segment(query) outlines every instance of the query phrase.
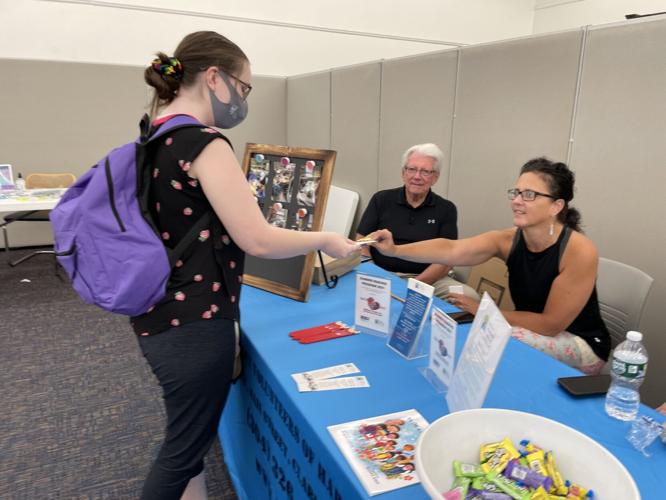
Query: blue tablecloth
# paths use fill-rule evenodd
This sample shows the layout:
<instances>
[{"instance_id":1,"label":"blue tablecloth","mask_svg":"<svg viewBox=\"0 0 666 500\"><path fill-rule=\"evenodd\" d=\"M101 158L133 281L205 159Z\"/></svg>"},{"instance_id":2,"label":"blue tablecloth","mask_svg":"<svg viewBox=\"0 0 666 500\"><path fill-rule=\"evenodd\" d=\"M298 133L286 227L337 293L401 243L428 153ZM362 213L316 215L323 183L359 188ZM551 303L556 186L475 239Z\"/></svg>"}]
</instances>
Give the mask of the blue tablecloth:
<instances>
[{"instance_id":1,"label":"blue tablecloth","mask_svg":"<svg viewBox=\"0 0 666 500\"><path fill-rule=\"evenodd\" d=\"M232 389L219 428L226 461L239 497L253 500L267 498L322 498L340 499L369 498L327 430L327 426L414 408L431 422L448 413L446 402L416 369L427 364L427 358L407 361L386 347L384 338L365 334L306 345L299 344L288 336L288 332L336 320L354 324L355 272L341 277L335 290L313 285L307 304L245 286L242 293L243 347L245 351L245 373ZM518 410L542 415L575 428L602 444L622 462L633 476L644 499L664 498L663 474L666 470L666 446L658 442L650 448L653 456L646 459L624 439L630 424L612 419L604 413L604 396L574 398L559 388L557 377L579 375L577 371L517 341L510 339L483 406ZM355 363L371 384L371 388L307 393L298 393L290 374L349 362ZM381 498L428 498L425 492L418 484L383 494ZM369 263L359 266L359 272L381 276L393 276ZM392 292L399 296L406 295L406 281L392 277ZM456 350L460 354L468 328L460 326ZM392 301L392 317L394 322L401 308L400 302ZM455 310L453 306L436 299L436 305L447 312ZM654 410L643 406L640 412L664 420Z\"/></svg>"}]
</instances>

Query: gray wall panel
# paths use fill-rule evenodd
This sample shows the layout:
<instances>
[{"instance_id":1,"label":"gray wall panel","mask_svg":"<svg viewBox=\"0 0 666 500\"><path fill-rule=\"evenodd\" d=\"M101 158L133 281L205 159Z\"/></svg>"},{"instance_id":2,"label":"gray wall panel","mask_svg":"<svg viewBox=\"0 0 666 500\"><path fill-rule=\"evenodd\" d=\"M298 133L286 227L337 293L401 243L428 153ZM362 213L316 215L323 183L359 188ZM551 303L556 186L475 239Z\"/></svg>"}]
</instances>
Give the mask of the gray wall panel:
<instances>
[{"instance_id":1,"label":"gray wall panel","mask_svg":"<svg viewBox=\"0 0 666 500\"><path fill-rule=\"evenodd\" d=\"M401 185L401 157L405 150L415 144L430 142L437 143L444 152L444 161L442 165L440 179L433 189L440 195L448 198L448 185L451 131L454 102L457 64L457 51L453 50L429 55L383 62L381 104L381 126L379 160L379 176L378 189L386 189Z\"/></svg>"},{"instance_id":2,"label":"gray wall panel","mask_svg":"<svg viewBox=\"0 0 666 500\"><path fill-rule=\"evenodd\" d=\"M560 160L566 160L568 142L578 71L582 32L576 31L540 37L523 39L462 49L454 126L452 170L450 190L452 200L458 205L460 234L466 237L490 229L511 226L511 220L506 191L514 183L521 165L532 157L544 155Z\"/></svg>"},{"instance_id":3,"label":"gray wall panel","mask_svg":"<svg viewBox=\"0 0 666 500\"><path fill-rule=\"evenodd\" d=\"M238 126L232 129L228 130L227 134L233 144L238 160L242 161L246 143L276 144L281 145L286 144L286 124L287 120L286 97L286 82L284 78L268 77L253 77L253 90L248 98L249 110L247 118Z\"/></svg>"},{"instance_id":4,"label":"gray wall panel","mask_svg":"<svg viewBox=\"0 0 666 500\"><path fill-rule=\"evenodd\" d=\"M306 147L320 149L330 149L331 123L331 72L325 72L287 79L287 137L288 145L294 147Z\"/></svg>"},{"instance_id":5,"label":"gray wall panel","mask_svg":"<svg viewBox=\"0 0 666 500\"><path fill-rule=\"evenodd\" d=\"M138 135L138 124L142 114L146 112L150 102L150 92L143 80L143 68L92 64L0 59L0 106L4 119L0 121L0 163L12 163L15 173L52 172L68 171L80 176L113 147L132 140ZM286 139L286 107L285 100L286 84L283 78L256 77L253 82L255 89L249 98L250 114L244 123L229 133L240 159L243 155L245 142L263 142L283 144ZM8 226L11 246L47 244L53 241L48 223L15 224Z\"/></svg>"},{"instance_id":6,"label":"gray wall panel","mask_svg":"<svg viewBox=\"0 0 666 500\"><path fill-rule=\"evenodd\" d=\"M666 345L664 338L663 306L666 302L666 267L663 262L666 245L666 214L664 188L666 184L666 38L666 20L656 22L647 22L589 30L571 161L577 173L579 206L582 212L586 232L598 246L600 255L638 267L652 276L655 280L647 302L641 326L650 357L650 366L642 394L646 402L656 405L666 401Z\"/></svg>"},{"instance_id":7,"label":"gray wall panel","mask_svg":"<svg viewBox=\"0 0 666 500\"><path fill-rule=\"evenodd\" d=\"M357 191L360 196L360 205L364 206L377 189L378 165L380 86L381 68L379 63L373 63L332 71L331 99L332 105L331 147L338 152L333 180L334 185ZM358 220L358 214L351 230L355 230Z\"/></svg>"}]
</instances>

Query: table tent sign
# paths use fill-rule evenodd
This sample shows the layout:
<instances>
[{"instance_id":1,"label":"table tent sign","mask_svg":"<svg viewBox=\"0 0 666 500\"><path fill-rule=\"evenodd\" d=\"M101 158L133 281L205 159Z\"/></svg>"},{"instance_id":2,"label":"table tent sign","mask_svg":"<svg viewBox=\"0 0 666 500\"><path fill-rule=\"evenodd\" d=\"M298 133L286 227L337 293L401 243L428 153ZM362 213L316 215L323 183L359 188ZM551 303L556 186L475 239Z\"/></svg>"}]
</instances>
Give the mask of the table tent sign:
<instances>
[{"instance_id":1,"label":"table tent sign","mask_svg":"<svg viewBox=\"0 0 666 500\"><path fill-rule=\"evenodd\" d=\"M453 375L446 397L450 413L463 410L481 408L483 404L497 367L511 334L511 327L487 292L484 293L459 360Z\"/></svg>"},{"instance_id":2,"label":"table tent sign","mask_svg":"<svg viewBox=\"0 0 666 500\"><path fill-rule=\"evenodd\" d=\"M435 389L439 393L444 393L450 385L454 370L455 352L457 326L457 322L446 314L444 311L437 307L433 307L431 317L431 331L429 361L428 365L418 369L421 373Z\"/></svg>"},{"instance_id":3,"label":"table tent sign","mask_svg":"<svg viewBox=\"0 0 666 500\"><path fill-rule=\"evenodd\" d=\"M433 300L434 287L410 277L408 281L407 293L403 307L395 327L387 342L388 346L402 356L409 360L425 356L425 346L422 340L422 331Z\"/></svg>"},{"instance_id":4,"label":"table tent sign","mask_svg":"<svg viewBox=\"0 0 666 500\"><path fill-rule=\"evenodd\" d=\"M357 273L356 280L355 321L355 327L364 332L384 336L388 335L390 320L391 292L391 281L388 279L361 273Z\"/></svg>"}]
</instances>

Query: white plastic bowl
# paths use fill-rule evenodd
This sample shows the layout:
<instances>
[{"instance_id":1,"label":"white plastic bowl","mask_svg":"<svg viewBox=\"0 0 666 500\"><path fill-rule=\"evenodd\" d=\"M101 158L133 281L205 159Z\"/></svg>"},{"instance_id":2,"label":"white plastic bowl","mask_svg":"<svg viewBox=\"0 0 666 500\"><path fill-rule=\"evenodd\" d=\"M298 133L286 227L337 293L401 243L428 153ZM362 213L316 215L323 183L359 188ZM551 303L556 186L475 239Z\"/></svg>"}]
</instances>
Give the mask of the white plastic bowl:
<instances>
[{"instance_id":1,"label":"white plastic bowl","mask_svg":"<svg viewBox=\"0 0 666 500\"><path fill-rule=\"evenodd\" d=\"M469 463L479 463L479 448L484 444L499 441L508 436L516 446L523 439L527 439L547 450L552 450L556 464L563 478L595 491L595 498L602 500L613 499L640 500L640 494L634 480L624 466L609 451L587 436L563 424L534 414L502 409L476 409L453 413L437 419L420 435L416 451L416 464L421 483L431 498L441 500L442 492L449 491L454 480L453 461L458 460Z\"/></svg>"}]
</instances>

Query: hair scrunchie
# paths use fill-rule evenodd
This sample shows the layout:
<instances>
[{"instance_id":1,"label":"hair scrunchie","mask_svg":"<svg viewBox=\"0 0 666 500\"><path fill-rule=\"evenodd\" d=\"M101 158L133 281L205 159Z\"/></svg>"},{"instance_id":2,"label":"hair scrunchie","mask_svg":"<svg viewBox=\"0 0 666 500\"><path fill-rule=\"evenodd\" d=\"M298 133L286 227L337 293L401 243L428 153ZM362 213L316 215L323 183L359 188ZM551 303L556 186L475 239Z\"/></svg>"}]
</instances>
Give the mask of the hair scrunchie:
<instances>
[{"instance_id":1,"label":"hair scrunchie","mask_svg":"<svg viewBox=\"0 0 666 500\"><path fill-rule=\"evenodd\" d=\"M183 78L183 68L182 64L178 59L174 57L169 57L167 64L158 58L152 61L152 66L153 70L154 70L164 77L169 76L179 81Z\"/></svg>"}]
</instances>

